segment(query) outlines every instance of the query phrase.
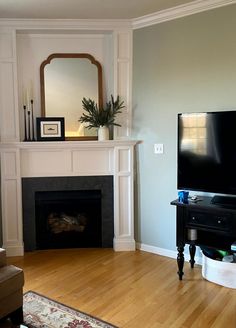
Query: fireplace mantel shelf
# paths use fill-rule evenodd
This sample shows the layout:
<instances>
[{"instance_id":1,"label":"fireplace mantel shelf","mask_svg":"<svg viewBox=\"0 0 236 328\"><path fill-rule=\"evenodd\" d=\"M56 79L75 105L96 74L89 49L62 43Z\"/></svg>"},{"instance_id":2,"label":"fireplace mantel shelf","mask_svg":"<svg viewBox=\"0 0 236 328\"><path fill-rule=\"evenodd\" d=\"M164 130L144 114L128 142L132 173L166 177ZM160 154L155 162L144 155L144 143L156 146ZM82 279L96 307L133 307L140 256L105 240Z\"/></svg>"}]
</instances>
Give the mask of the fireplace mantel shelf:
<instances>
[{"instance_id":1,"label":"fireplace mantel shelf","mask_svg":"<svg viewBox=\"0 0 236 328\"><path fill-rule=\"evenodd\" d=\"M2 142L0 145L0 149L12 148L27 149L39 149L43 148L48 149L52 148L54 149L69 148L73 149L80 148L95 148L93 147L100 148L108 148L120 146L126 146L128 145L133 146L139 142L136 140L115 140L99 141L95 140L93 141L61 141L39 142Z\"/></svg>"},{"instance_id":2,"label":"fireplace mantel shelf","mask_svg":"<svg viewBox=\"0 0 236 328\"><path fill-rule=\"evenodd\" d=\"M134 229L134 210L133 206L134 196L133 186L134 172L134 148L138 141L134 140L120 140L96 141L74 141L42 142L4 142L0 143L1 162L2 197L3 247L6 248L8 256L18 256L24 254L24 245L22 207L22 178L29 178L56 177L72 177L113 176L114 218L114 231L113 248L117 251L128 251L135 250Z\"/></svg>"}]
</instances>

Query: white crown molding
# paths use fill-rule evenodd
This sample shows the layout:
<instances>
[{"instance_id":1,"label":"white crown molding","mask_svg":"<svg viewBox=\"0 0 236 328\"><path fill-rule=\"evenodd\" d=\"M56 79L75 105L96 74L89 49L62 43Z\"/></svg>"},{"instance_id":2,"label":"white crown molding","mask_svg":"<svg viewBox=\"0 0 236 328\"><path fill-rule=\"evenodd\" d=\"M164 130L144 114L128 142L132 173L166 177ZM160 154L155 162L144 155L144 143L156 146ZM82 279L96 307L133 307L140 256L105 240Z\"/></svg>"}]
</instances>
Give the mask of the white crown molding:
<instances>
[{"instance_id":1,"label":"white crown molding","mask_svg":"<svg viewBox=\"0 0 236 328\"><path fill-rule=\"evenodd\" d=\"M236 0L196 0L187 4L181 5L154 13L152 14L143 16L132 20L132 25L133 29L137 29L157 24L167 21L173 20L182 17L187 16L201 12L236 3Z\"/></svg>"},{"instance_id":2,"label":"white crown molding","mask_svg":"<svg viewBox=\"0 0 236 328\"><path fill-rule=\"evenodd\" d=\"M132 28L132 24L131 20L123 19L118 19L114 20L110 19L80 19L82 20L74 19L8 19L2 18L0 21L0 27L6 28L6 27L10 28L14 28L18 30L30 30L28 29L49 30L53 29L58 30L79 30L108 31L116 29L121 29Z\"/></svg>"},{"instance_id":3,"label":"white crown molding","mask_svg":"<svg viewBox=\"0 0 236 328\"><path fill-rule=\"evenodd\" d=\"M13 28L17 30L27 31L28 29L37 30L35 29L47 31L52 29L60 31L61 30L74 31L78 30L91 31L109 31L117 29L126 29L128 28L137 29L149 26L176 19L182 17L217 8L228 5L235 4L236 0L196 0L186 4L185 4L174 7L151 14L132 19L60 19L14 19L0 18L0 27L5 28Z\"/></svg>"}]
</instances>

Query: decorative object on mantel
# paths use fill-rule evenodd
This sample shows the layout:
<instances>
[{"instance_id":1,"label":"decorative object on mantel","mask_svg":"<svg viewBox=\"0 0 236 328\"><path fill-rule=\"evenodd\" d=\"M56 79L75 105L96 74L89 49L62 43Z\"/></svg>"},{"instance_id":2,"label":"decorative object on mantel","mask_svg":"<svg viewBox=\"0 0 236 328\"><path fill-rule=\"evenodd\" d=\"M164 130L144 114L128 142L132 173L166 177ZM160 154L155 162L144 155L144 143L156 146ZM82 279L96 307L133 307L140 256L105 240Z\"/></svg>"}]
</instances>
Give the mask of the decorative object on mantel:
<instances>
[{"instance_id":1,"label":"decorative object on mantel","mask_svg":"<svg viewBox=\"0 0 236 328\"><path fill-rule=\"evenodd\" d=\"M72 141L97 140L97 129L92 129L88 130L87 127L79 123L77 118L81 116L83 112L82 103L78 107L78 98L80 102L83 97L90 98L96 101L99 107L103 107L103 97L102 78L103 80L102 65L90 53L54 53L49 55L47 59L43 61L40 67L41 110L41 117L61 116L65 118L65 140ZM60 107L60 114L57 114L58 103ZM55 83L55 79L59 79L61 83ZM68 96L69 98L69 107L68 104Z\"/></svg>"},{"instance_id":2,"label":"decorative object on mantel","mask_svg":"<svg viewBox=\"0 0 236 328\"><path fill-rule=\"evenodd\" d=\"M35 137L34 124L34 120L33 105L33 99L30 100L31 106L31 111L32 125L32 136L31 141L36 141Z\"/></svg>"},{"instance_id":3,"label":"decorative object on mantel","mask_svg":"<svg viewBox=\"0 0 236 328\"><path fill-rule=\"evenodd\" d=\"M27 127L26 112L26 105L23 105L24 113L24 140L22 141L28 141L27 131Z\"/></svg>"},{"instance_id":4,"label":"decorative object on mantel","mask_svg":"<svg viewBox=\"0 0 236 328\"><path fill-rule=\"evenodd\" d=\"M111 94L111 101L107 102L105 107L99 108L97 104L93 100L89 99L83 98L82 103L84 111L85 111L80 118L79 122L87 124L88 129L94 128L98 128L98 140L100 141L105 140L109 140L109 126L122 126L115 122L116 114L121 113L121 109L125 107L123 101L120 101L119 95L115 101Z\"/></svg>"},{"instance_id":5,"label":"decorative object on mantel","mask_svg":"<svg viewBox=\"0 0 236 328\"><path fill-rule=\"evenodd\" d=\"M31 80L30 92L30 96L27 89L23 89L23 99L24 119L24 141L36 141L35 137L34 122L34 116L33 109L34 111L33 100L33 87L32 82Z\"/></svg>"},{"instance_id":6,"label":"decorative object on mantel","mask_svg":"<svg viewBox=\"0 0 236 328\"><path fill-rule=\"evenodd\" d=\"M35 137L34 124L33 104L33 101L31 98L30 102L31 106L29 107L26 106L28 105L23 105L24 113L24 140L22 141L36 141Z\"/></svg>"},{"instance_id":7,"label":"decorative object on mantel","mask_svg":"<svg viewBox=\"0 0 236 328\"><path fill-rule=\"evenodd\" d=\"M28 118L28 141L31 141L31 112L29 108L28 108L27 112Z\"/></svg>"},{"instance_id":8,"label":"decorative object on mantel","mask_svg":"<svg viewBox=\"0 0 236 328\"><path fill-rule=\"evenodd\" d=\"M37 136L37 141L63 141L66 139L65 138L64 117L38 117L36 118Z\"/></svg>"},{"instance_id":9,"label":"decorative object on mantel","mask_svg":"<svg viewBox=\"0 0 236 328\"><path fill-rule=\"evenodd\" d=\"M100 141L105 140L109 140L109 130L108 126L100 126L98 129L98 140Z\"/></svg>"}]
</instances>

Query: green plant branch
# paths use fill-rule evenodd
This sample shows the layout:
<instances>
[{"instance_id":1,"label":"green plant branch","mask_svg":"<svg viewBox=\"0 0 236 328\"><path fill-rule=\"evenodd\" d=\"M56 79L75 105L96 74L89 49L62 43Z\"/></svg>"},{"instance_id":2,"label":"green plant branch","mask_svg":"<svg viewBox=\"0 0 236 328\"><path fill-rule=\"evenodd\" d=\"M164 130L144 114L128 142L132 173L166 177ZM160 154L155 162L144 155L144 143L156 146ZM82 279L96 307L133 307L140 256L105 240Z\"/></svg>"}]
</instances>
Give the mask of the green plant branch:
<instances>
[{"instance_id":1,"label":"green plant branch","mask_svg":"<svg viewBox=\"0 0 236 328\"><path fill-rule=\"evenodd\" d=\"M84 112L80 118L79 117L79 122L89 124L87 125L88 129L95 128L93 127L97 128L101 126L121 126L120 124L116 123L115 122L116 115L122 112L121 109L125 107L124 105L124 101L120 101L120 97L118 95L115 101L113 97L111 94L111 99L108 103L107 101L105 108L98 108L98 106L94 101L89 98L90 99L83 98L82 102L82 106L84 110Z\"/></svg>"}]
</instances>

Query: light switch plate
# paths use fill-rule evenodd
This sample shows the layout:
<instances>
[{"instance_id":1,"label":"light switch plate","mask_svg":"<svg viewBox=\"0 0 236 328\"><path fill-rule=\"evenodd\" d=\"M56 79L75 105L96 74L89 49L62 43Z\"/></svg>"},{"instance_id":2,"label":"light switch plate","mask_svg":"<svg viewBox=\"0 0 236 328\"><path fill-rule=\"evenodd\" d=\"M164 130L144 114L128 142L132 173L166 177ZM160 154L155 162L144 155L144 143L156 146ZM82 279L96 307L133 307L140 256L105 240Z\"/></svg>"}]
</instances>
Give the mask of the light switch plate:
<instances>
[{"instance_id":1,"label":"light switch plate","mask_svg":"<svg viewBox=\"0 0 236 328\"><path fill-rule=\"evenodd\" d=\"M161 143L157 143L159 144L154 144L154 153L157 154L163 154L164 150L164 145Z\"/></svg>"}]
</instances>

